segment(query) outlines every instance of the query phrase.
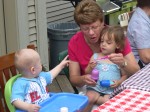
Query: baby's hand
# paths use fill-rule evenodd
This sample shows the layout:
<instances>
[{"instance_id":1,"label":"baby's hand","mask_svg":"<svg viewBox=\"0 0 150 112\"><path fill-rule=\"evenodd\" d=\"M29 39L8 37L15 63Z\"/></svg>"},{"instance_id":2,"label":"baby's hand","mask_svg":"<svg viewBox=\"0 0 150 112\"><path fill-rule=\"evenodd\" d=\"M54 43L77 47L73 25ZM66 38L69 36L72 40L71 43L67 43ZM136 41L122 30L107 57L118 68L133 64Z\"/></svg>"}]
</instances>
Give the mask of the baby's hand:
<instances>
[{"instance_id":1,"label":"baby's hand","mask_svg":"<svg viewBox=\"0 0 150 112\"><path fill-rule=\"evenodd\" d=\"M60 65L61 64L63 68L66 66L68 66L70 61L67 59L69 55L68 55L61 61Z\"/></svg>"},{"instance_id":2,"label":"baby's hand","mask_svg":"<svg viewBox=\"0 0 150 112\"><path fill-rule=\"evenodd\" d=\"M40 106L36 104L29 104L28 112L38 112L40 108Z\"/></svg>"}]
</instances>

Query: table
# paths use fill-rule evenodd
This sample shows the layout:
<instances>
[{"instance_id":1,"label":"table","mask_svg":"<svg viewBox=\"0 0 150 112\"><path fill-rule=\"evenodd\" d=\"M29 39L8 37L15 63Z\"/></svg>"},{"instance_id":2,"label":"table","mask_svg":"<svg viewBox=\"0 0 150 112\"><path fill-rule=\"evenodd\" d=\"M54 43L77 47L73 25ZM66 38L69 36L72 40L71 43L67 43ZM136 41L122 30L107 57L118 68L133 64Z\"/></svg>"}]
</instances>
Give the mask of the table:
<instances>
[{"instance_id":1,"label":"table","mask_svg":"<svg viewBox=\"0 0 150 112\"><path fill-rule=\"evenodd\" d=\"M147 65L143 68L137 72L133 75L131 76L126 80L118 87L115 89L114 90L114 91L111 95L110 97L112 98L113 97L122 91L126 89L134 89L146 91L150 92L150 64Z\"/></svg>"},{"instance_id":2,"label":"table","mask_svg":"<svg viewBox=\"0 0 150 112\"><path fill-rule=\"evenodd\" d=\"M74 89L71 84L67 77L65 76L67 75L59 75L53 80L52 84L48 85L47 88L49 92L59 93L60 92L64 92L75 93Z\"/></svg>"},{"instance_id":3,"label":"table","mask_svg":"<svg viewBox=\"0 0 150 112\"><path fill-rule=\"evenodd\" d=\"M138 90L132 89L127 89L123 91L122 92L111 99L97 108L92 111L93 112L150 112L150 92Z\"/></svg>"}]
</instances>

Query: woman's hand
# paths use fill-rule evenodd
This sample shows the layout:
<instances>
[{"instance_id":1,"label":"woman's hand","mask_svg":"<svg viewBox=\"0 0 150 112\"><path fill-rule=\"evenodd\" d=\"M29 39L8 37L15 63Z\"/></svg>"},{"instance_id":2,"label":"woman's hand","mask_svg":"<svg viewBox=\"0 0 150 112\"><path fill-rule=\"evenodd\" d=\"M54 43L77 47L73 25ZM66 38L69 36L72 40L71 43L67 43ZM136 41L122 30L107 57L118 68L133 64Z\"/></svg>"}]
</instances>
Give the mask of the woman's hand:
<instances>
[{"instance_id":1,"label":"woman's hand","mask_svg":"<svg viewBox=\"0 0 150 112\"><path fill-rule=\"evenodd\" d=\"M83 80L85 84L85 85L94 86L96 85L96 82L92 79L90 74L87 74L83 76Z\"/></svg>"},{"instance_id":2,"label":"woman's hand","mask_svg":"<svg viewBox=\"0 0 150 112\"><path fill-rule=\"evenodd\" d=\"M123 56L124 55L120 53L116 54L118 53L113 53L109 55L108 56L109 60L121 67L124 66L125 60Z\"/></svg>"}]
</instances>

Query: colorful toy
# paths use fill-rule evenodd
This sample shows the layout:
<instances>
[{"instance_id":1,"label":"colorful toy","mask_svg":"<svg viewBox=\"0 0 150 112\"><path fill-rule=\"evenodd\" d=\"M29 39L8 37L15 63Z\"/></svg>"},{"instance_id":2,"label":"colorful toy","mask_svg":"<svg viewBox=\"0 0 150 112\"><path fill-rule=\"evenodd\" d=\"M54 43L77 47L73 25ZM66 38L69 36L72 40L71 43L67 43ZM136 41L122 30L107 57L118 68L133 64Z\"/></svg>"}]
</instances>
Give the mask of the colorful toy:
<instances>
[{"instance_id":1,"label":"colorful toy","mask_svg":"<svg viewBox=\"0 0 150 112\"><path fill-rule=\"evenodd\" d=\"M97 82L97 81L99 78L99 71L97 69L93 69L91 74L91 78Z\"/></svg>"},{"instance_id":2,"label":"colorful toy","mask_svg":"<svg viewBox=\"0 0 150 112\"><path fill-rule=\"evenodd\" d=\"M100 85L103 87L110 87L110 85L114 84L114 82L109 80L102 80L101 82L100 80Z\"/></svg>"}]
</instances>

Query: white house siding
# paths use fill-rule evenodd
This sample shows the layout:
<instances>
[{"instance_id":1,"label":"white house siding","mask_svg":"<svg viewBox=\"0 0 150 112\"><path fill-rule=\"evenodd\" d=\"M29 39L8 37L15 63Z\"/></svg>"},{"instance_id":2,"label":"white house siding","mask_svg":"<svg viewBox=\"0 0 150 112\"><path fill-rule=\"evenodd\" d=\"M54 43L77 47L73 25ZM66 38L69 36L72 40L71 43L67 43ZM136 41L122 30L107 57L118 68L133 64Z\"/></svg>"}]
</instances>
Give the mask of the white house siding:
<instances>
[{"instance_id":1,"label":"white house siding","mask_svg":"<svg viewBox=\"0 0 150 112\"><path fill-rule=\"evenodd\" d=\"M42 62L47 69L48 67L48 54L50 54L46 51L50 51L48 49L47 27L47 25L50 23L66 22L70 22L74 21L73 16L74 7L72 5L69 1L57 0L2 0L4 3L4 17L5 21L4 32L6 32L6 35L0 36L1 40L6 40L6 50L4 48L0 50L1 51L7 51L5 52L7 53L15 51L19 49L24 48L29 44L34 44L37 48L37 50L41 56Z\"/></svg>"},{"instance_id":2,"label":"white house siding","mask_svg":"<svg viewBox=\"0 0 150 112\"><path fill-rule=\"evenodd\" d=\"M53 23L64 22L70 22L74 21L73 14L74 8L70 1L56 0L47 0L46 6L47 16L47 24Z\"/></svg>"},{"instance_id":3,"label":"white house siding","mask_svg":"<svg viewBox=\"0 0 150 112\"><path fill-rule=\"evenodd\" d=\"M4 0L4 11L5 25L6 39L6 43L7 53L12 52L25 47L30 44L34 44L37 48L37 50L39 53L41 57L42 63L47 70L49 69L48 50L47 30L46 8L46 0Z\"/></svg>"},{"instance_id":4,"label":"white house siding","mask_svg":"<svg viewBox=\"0 0 150 112\"><path fill-rule=\"evenodd\" d=\"M46 8L47 22L47 26L51 24L57 23L68 22L72 22L74 21L73 14L75 8L73 6L70 1L56 0L46 0ZM49 51L51 50L51 49L49 46ZM48 42L49 45L50 46L50 42ZM50 55L50 51L49 53L49 57Z\"/></svg>"},{"instance_id":5,"label":"white house siding","mask_svg":"<svg viewBox=\"0 0 150 112\"><path fill-rule=\"evenodd\" d=\"M35 0L28 0L28 19L29 25L28 23L29 27L29 40L30 44L35 44L33 45L37 46L37 31L36 24L37 26L36 21L37 21L36 18L36 13L35 4Z\"/></svg>"}]
</instances>

